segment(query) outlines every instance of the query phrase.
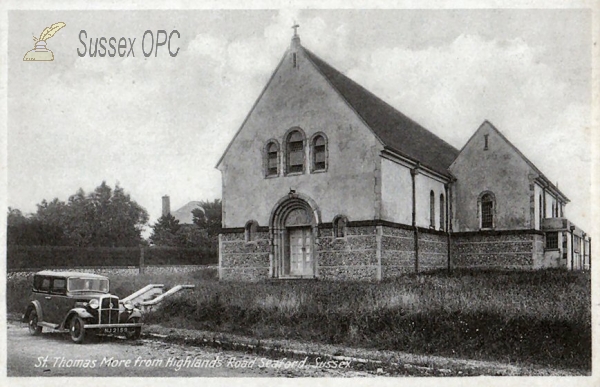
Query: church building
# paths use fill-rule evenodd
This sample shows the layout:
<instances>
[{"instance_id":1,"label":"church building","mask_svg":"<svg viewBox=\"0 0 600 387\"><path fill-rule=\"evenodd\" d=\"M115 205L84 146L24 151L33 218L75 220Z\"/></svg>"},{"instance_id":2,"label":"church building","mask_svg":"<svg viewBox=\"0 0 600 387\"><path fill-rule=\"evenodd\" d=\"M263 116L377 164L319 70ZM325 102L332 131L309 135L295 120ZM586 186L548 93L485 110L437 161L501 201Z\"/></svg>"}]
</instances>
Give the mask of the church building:
<instances>
[{"instance_id":1,"label":"church building","mask_svg":"<svg viewBox=\"0 0 600 387\"><path fill-rule=\"evenodd\" d=\"M570 200L489 121L484 121L461 150L456 149L343 74L301 45L299 37L295 32L291 44L259 97L217 164L222 174L222 230L219 239L219 278L226 280L244 280L305 278L379 280L405 273L468 267L473 268L533 269L547 267L589 269L591 239L565 217L565 206Z\"/></svg>"}]
</instances>

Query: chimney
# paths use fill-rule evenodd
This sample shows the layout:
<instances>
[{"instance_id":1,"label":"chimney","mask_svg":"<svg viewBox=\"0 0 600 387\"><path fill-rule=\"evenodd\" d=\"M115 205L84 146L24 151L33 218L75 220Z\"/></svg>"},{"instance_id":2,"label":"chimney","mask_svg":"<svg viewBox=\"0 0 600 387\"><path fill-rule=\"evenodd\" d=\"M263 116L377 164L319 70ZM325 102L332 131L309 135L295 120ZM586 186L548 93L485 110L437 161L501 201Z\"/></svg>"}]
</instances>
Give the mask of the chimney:
<instances>
[{"instance_id":1,"label":"chimney","mask_svg":"<svg viewBox=\"0 0 600 387\"><path fill-rule=\"evenodd\" d=\"M162 198L162 216L166 216L170 214L170 199L168 195L164 195Z\"/></svg>"}]
</instances>

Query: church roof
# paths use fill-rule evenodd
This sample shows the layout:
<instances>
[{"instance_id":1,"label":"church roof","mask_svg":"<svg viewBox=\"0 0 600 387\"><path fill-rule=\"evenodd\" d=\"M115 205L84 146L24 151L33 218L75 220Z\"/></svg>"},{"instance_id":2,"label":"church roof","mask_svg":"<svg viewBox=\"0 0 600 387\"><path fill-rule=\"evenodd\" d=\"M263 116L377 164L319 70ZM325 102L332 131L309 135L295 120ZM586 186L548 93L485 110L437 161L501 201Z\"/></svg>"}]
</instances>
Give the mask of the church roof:
<instances>
[{"instance_id":1,"label":"church roof","mask_svg":"<svg viewBox=\"0 0 600 387\"><path fill-rule=\"evenodd\" d=\"M327 79L331 84L362 119L387 148L420 163L425 166L445 175L450 175L448 168L456 158L459 151L378 97L334 68L307 49L303 48L310 60Z\"/></svg>"}]
</instances>

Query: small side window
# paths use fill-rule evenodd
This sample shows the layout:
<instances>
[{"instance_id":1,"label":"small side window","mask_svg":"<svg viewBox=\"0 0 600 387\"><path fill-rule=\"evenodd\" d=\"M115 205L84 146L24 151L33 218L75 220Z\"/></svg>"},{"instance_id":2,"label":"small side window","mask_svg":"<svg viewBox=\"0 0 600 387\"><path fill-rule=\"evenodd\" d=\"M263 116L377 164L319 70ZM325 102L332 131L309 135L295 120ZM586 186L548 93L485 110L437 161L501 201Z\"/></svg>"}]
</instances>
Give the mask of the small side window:
<instances>
[{"instance_id":1,"label":"small side window","mask_svg":"<svg viewBox=\"0 0 600 387\"><path fill-rule=\"evenodd\" d=\"M245 230L245 239L246 243L252 242L256 240L256 236L258 225L257 221L251 220L246 223Z\"/></svg>"},{"instance_id":2,"label":"small side window","mask_svg":"<svg viewBox=\"0 0 600 387\"><path fill-rule=\"evenodd\" d=\"M60 294L66 294L66 280L61 278L55 278L53 282L52 289L51 293Z\"/></svg>"},{"instance_id":3,"label":"small side window","mask_svg":"<svg viewBox=\"0 0 600 387\"><path fill-rule=\"evenodd\" d=\"M333 224L334 237L337 238L344 238L346 235L347 218L344 216L338 216L334 219Z\"/></svg>"},{"instance_id":4,"label":"small side window","mask_svg":"<svg viewBox=\"0 0 600 387\"><path fill-rule=\"evenodd\" d=\"M558 249L558 232L547 232L546 235L546 249Z\"/></svg>"},{"instance_id":5,"label":"small side window","mask_svg":"<svg viewBox=\"0 0 600 387\"><path fill-rule=\"evenodd\" d=\"M50 289L50 282L51 282L49 278L43 278L39 287L39 290L43 292L48 292Z\"/></svg>"},{"instance_id":6,"label":"small side window","mask_svg":"<svg viewBox=\"0 0 600 387\"><path fill-rule=\"evenodd\" d=\"M43 280L43 277L38 276L34 276L33 285L33 290L38 291L39 291Z\"/></svg>"}]
</instances>

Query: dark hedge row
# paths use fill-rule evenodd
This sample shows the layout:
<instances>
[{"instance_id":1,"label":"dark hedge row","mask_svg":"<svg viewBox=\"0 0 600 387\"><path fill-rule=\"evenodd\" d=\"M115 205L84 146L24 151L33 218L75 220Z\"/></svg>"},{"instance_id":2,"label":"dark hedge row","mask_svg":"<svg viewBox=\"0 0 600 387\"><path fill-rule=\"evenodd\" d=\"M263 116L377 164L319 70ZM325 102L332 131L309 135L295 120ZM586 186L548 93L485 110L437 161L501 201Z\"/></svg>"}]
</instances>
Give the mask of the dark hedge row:
<instances>
[{"instance_id":1,"label":"dark hedge row","mask_svg":"<svg viewBox=\"0 0 600 387\"><path fill-rule=\"evenodd\" d=\"M131 248L124 247L112 248L87 248L55 246L7 246L7 271L15 271L27 269L44 269L64 267L115 267L140 266L141 249L137 247ZM144 265L193 265L216 264L218 260L217 252L202 248L144 247Z\"/></svg>"}]
</instances>

